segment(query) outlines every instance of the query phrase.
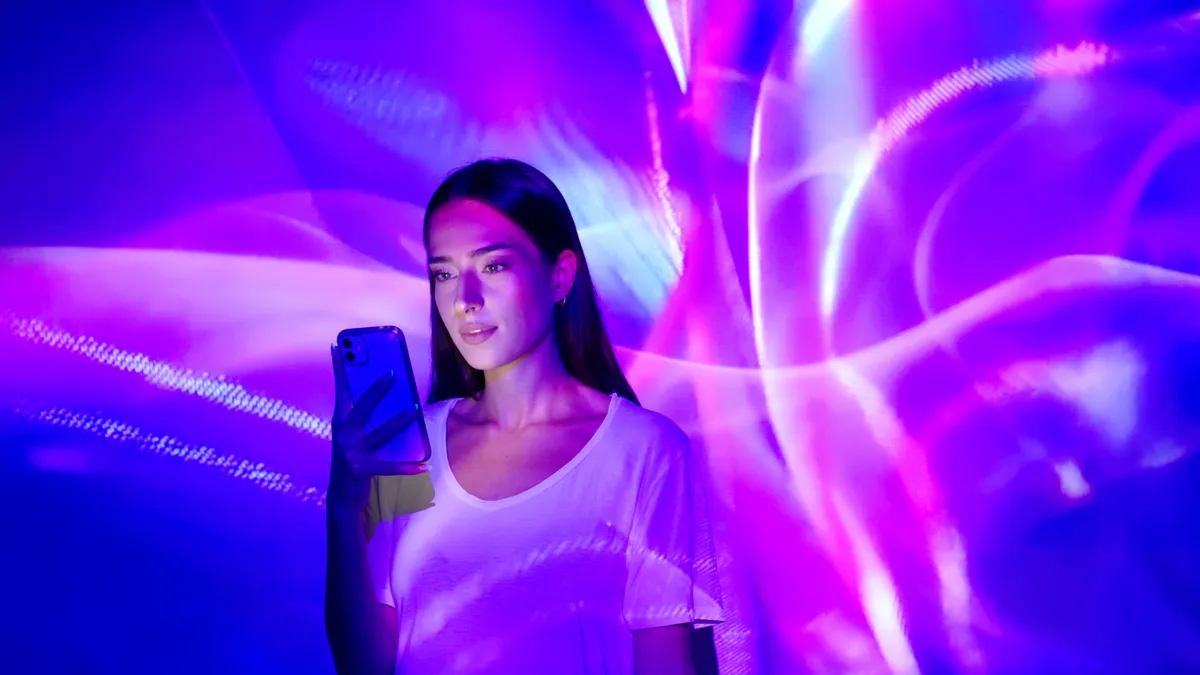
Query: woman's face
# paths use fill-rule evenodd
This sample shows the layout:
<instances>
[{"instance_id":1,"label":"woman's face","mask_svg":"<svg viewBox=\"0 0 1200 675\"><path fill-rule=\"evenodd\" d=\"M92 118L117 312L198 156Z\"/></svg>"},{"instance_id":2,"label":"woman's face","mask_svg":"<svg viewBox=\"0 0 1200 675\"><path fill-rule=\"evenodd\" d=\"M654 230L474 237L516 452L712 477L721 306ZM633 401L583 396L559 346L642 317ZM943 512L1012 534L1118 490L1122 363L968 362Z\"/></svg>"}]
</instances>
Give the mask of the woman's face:
<instances>
[{"instance_id":1,"label":"woman's face","mask_svg":"<svg viewBox=\"0 0 1200 675\"><path fill-rule=\"evenodd\" d=\"M486 371L506 366L520 359L537 347L553 328L555 303L570 290L575 270L575 257L567 250L552 264L548 263L525 231L488 205L468 200L455 200L438 209L430 220L428 243L429 272L433 281L433 300L454 344L472 368Z\"/></svg>"}]
</instances>

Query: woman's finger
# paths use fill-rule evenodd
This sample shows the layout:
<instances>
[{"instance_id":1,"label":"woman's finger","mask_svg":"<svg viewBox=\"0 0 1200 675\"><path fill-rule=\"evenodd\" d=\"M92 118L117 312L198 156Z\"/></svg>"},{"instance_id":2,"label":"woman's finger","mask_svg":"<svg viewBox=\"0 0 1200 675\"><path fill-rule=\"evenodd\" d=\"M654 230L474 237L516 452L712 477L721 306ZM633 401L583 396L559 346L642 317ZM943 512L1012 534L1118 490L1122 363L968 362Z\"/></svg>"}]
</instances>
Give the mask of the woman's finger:
<instances>
[{"instance_id":1,"label":"woman's finger","mask_svg":"<svg viewBox=\"0 0 1200 675\"><path fill-rule=\"evenodd\" d=\"M390 371L376 380L353 404L345 419L346 425L353 428L365 427L371 415L378 404L386 395L391 388L394 381L394 373Z\"/></svg>"},{"instance_id":2,"label":"woman's finger","mask_svg":"<svg viewBox=\"0 0 1200 675\"><path fill-rule=\"evenodd\" d=\"M340 350L335 344L330 346L335 385L335 419L344 420L353 407L353 401L349 389Z\"/></svg>"},{"instance_id":3,"label":"woman's finger","mask_svg":"<svg viewBox=\"0 0 1200 675\"><path fill-rule=\"evenodd\" d=\"M363 437L361 443L362 447L369 451L374 451L384 446L403 430L407 428L417 419L418 412L415 408L400 413L387 420Z\"/></svg>"}]
</instances>

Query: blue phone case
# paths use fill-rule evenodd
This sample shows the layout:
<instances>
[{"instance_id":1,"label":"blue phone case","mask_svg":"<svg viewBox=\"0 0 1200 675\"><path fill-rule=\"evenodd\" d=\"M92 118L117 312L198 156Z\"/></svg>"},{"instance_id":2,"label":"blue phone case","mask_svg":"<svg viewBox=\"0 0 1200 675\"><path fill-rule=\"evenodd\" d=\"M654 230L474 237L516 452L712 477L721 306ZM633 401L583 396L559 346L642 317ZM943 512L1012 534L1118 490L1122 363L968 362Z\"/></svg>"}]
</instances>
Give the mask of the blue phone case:
<instances>
[{"instance_id":1,"label":"blue phone case","mask_svg":"<svg viewBox=\"0 0 1200 675\"><path fill-rule=\"evenodd\" d=\"M395 374L393 385L371 414L367 426L369 431L406 410L418 412L416 421L398 434L386 445L377 451L379 459L392 462L423 463L431 458L431 448L405 339L402 332L395 326L381 326L346 329L338 333L336 349L343 366L351 399L355 402L381 377L391 371Z\"/></svg>"}]
</instances>

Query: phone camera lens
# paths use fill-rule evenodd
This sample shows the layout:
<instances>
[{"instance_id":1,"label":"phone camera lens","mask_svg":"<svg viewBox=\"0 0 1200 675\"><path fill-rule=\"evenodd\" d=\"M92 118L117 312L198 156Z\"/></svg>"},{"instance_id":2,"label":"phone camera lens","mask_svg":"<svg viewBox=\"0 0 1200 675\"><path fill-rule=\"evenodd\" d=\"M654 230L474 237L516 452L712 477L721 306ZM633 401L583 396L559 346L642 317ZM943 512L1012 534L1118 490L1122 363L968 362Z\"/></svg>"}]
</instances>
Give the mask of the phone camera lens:
<instances>
[{"instance_id":1,"label":"phone camera lens","mask_svg":"<svg viewBox=\"0 0 1200 675\"><path fill-rule=\"evenodd\" d=\"M352 348L353 344L352 340L348 338L342 338L342 346L344 349L348 349Z\"/></svg>"},{"instance_id":2,"label":"phone camera lens","mask_svg":"<svg viewBox=\"0 0 1200 675\"><path fill-rule=\"evenodd\" d=\"M352 352L345 352L345 357L347 361L354 361L356 357L354 353Z\"/></svg>"}]
</instances>

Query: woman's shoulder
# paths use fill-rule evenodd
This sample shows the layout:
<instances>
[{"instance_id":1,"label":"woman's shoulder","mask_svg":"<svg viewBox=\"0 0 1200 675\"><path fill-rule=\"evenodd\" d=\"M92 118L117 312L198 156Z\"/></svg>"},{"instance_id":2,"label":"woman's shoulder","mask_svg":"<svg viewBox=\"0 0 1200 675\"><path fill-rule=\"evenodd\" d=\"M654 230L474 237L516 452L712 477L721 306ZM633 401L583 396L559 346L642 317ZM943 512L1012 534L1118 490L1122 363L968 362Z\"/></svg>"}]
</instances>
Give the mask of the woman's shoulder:
<instances>
[{"instance_id":1,"label":"woman's shoulder","mask_svg":"<svg viewBox=\"0 0 1200 675\"><path fill-rule=\"evenodd\" d=\"M609 432L620 438L620 451L627 457L625 466L636 467L635 471L641 476L658 477L670 475L686 475L695 464L694 449L690 438L674 420L663 414L623 400ZM645 480L638 480L633 485L644 486Z\"/></svg>"},{"instance_id":2,"label":"woman's shoulder","mask_svg":"<svg viewBox=\"0 0 1200 675\"><path fill-rule=\"evenodd\" d=\"M621 400L618 414L613 421L614 430L623 437L632 440L636 440L647 445L647 449L662 452L667 454L686 453L690 448L690 440L688 436L675 421L663 414L640 406L628 401Z\"/></svg>"}]
</instances>

